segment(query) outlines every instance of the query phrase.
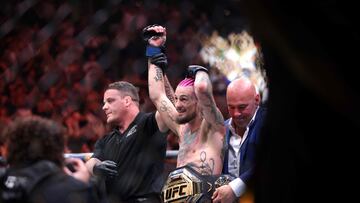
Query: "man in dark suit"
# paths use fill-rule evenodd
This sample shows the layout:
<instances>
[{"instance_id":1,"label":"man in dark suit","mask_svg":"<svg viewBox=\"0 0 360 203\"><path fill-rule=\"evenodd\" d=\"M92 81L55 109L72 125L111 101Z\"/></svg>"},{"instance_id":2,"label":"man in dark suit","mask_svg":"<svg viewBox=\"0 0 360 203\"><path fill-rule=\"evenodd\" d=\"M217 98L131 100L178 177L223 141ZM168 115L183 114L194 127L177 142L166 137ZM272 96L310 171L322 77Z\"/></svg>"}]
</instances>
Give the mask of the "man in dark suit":
<instances>
[{"instance_id":1,"label":"man in dark suit","mask_svg":"<svg viewBox=\"0 0 360 203\"><path fill-rule=\"evenodd\" d=\"M259 141L259 133L262 125L265 112L264 108L260 107L260 96L253 83L247 77L242 77L231 82L228 87L226 96L228 109L231 118L225 121L226 131L226 146L223 169L223 173L237 177L227 185L219 187L214 193L213 198L213 202L232 202L244 194L249 181L254 163L255 153L255 148Z\"/></svg>"}]
</instances>

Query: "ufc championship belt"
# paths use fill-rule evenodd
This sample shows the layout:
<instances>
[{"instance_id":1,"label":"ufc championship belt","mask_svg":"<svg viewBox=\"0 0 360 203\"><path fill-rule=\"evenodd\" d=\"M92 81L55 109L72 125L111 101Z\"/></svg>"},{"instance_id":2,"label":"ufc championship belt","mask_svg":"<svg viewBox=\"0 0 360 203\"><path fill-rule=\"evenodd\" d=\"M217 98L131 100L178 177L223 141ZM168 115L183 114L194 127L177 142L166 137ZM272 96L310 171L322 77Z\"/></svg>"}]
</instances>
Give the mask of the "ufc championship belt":
<instances>
[{"instance_id":1,"label":"ufc championship belt","mask_svg":"<svg viewBox=\"0 0 360 203\"><path fill-rule=\"evenodd\" d=\"M176 169L170 173L162 191L162 197L164 203L204 203L211 202L211 197L216 188L229 183L233 178L228 175L202 175L187 165Z\"/></svg>"}]
</instances>

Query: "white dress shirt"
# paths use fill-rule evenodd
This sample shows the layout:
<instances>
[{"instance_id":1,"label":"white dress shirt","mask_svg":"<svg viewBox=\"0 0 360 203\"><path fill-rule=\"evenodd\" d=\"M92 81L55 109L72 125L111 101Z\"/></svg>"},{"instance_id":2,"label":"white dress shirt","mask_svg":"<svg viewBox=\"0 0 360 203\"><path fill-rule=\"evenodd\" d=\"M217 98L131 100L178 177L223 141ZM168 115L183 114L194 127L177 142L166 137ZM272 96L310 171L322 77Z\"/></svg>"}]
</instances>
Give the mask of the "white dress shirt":
<instances>
[{"instance_id":1,"label":"white dress shirt","mask_svg":"<svg viewBox=\"0 0 360 203\"><path fill-rule=\"evenodd\" d=\"M232 125L232 118L230 118L229 125L229 129L231 132L229 143L228 165L228 170L230 174L237 178L230 182L229 185L232 189L234 193L237 197L239 197L244 193L246 189L246 185L245 184L239 177L239 173L241 165L240 162L240 155L241 157L240 149L242 144L243 144L247 137L249 132L249 128L250 124L254 121L257 111L257 109L254 115L248 125L242 137L236 133L235 129Z\"/></svg>"}]
</instances>

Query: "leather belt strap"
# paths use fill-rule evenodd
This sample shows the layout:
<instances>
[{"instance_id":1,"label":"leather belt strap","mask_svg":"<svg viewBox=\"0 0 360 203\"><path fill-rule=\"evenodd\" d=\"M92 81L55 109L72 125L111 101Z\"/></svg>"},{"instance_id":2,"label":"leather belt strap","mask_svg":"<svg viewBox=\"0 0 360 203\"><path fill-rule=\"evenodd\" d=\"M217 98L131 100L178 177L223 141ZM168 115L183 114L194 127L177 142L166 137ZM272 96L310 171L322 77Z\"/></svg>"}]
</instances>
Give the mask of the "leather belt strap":
<instances>
[{"instance_id":1,"label":"leather belt strap","mask_svg":"<svg viewBox=\"0 0 360 203\"><path fill-rule=\"evenodd\" d=\"M162 196L164 203L178 203L182 202L195 203L211 202L211 197L216 188L229 183L233 178L228 175L202 175L192 168L188 166L184 166L176 169L170 173L162 191Z\"/></svg>"}]
</instances>

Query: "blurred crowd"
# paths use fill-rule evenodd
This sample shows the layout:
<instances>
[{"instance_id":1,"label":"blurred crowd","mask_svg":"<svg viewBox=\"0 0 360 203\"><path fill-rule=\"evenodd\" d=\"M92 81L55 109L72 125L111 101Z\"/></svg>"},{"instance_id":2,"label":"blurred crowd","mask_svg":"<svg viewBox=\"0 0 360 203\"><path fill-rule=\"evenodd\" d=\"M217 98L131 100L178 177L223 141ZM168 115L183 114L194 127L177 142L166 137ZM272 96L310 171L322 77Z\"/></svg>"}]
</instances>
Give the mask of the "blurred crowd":
<instances>
[{"instance_id":1,"label":"blurred crowd","mask_svg":"<svg viewBox=\"0 0 360 203\"><path fill-rule=\"evenodd\" d=\"M148 97L147 80L147 60L144 55L144 43L141 39L141 29L148 25L156 23L164 25L167 29L168 35L166 50L170 66L167 74L173 87L184 77L184 71L189 64L196 64L205 65L198 54L201 47L200 38L211 33L213 29L207 13L197 9L195 4L187 0L176 3L163 1L59 1L55 0L33 1L16 1L5 1L1 7L0 26L0 129L9 124L15 117L36 114L56 121L67 127L68 134L67 141L67 153L92 152L95 141L106 133L109 127L105 125L105 116L102 110L102 103L103 90L106 85L117 80L126 80L139 87L141 110L148 112L155 109ZM212 73L215 98L225 117L227 117L226 106L224 95L227 81L215 69ZM177 149L177 141L174 136L168 135L168 149Z\"/></svg>"}]
</instances>

